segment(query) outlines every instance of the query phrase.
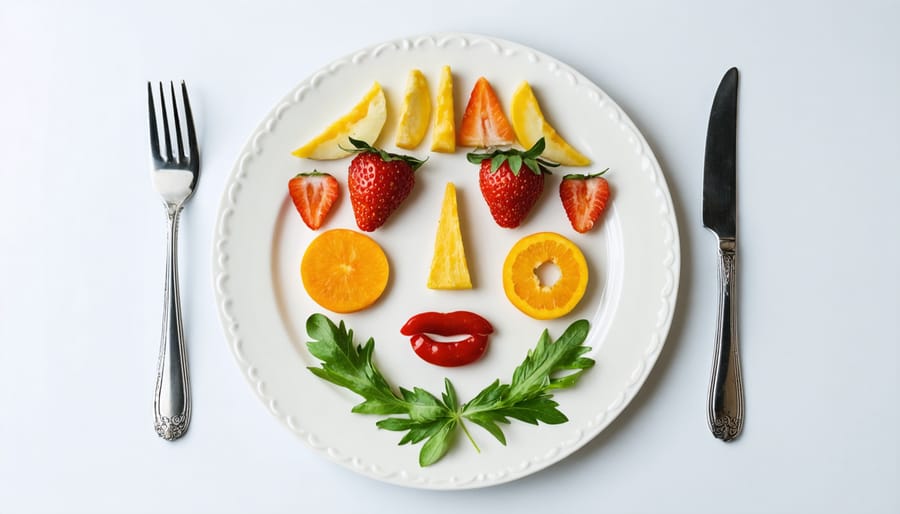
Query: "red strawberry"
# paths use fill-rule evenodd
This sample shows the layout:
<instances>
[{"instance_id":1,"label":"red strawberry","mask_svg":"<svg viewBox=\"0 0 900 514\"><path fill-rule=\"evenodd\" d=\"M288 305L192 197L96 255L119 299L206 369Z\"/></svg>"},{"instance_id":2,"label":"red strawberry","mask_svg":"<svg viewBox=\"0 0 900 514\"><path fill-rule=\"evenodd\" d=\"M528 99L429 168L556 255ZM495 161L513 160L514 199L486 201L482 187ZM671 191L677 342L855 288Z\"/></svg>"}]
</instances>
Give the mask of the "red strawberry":
<instances>
[{"instance_id":1,"label":"red strawberry","mask_svg":"<svg viewBox=\"0 0 900 514\"><path fill-rule=\"evenodd\" d=\"M409 195L415 183L414 171L425 162L409 156L392 154L370 146L365 142L350 138L350 142L357 148L353 151L357 152L349 167L348 176L349 195L358 227L363 231L371 232L383 225L389 217Z\"/></svg>"},{"instance_id":2,"label":"red strawberry","mask_svg":"<svg viewBox=\"0 0 900 514\"><path fill-rule=\"evenodd\" d=\"M546 167L558 165L538 159L545 145L542 137L532 148L524 152L515 149L495 151L491 153L470 153L466 156L471 163L480 164L479 183L483 196L496 223L503 228L514 228L519 226L526 217L542 193L544 181L544 174L550 174Z\"/></svg>"},{"instance_id":3,"label":"red strawberry","mask_svg":"<svg viewBox=\"0 0 900 514\"><path fill-rule=\"evenodd\" d=\"M491 85L484 77L480 77L473 88L462 118L458 134L458 142L460 146L476 147L483 148L497 146L512 145L516 140L515 133L504 113L499 101Z\"/></svg>"},{"instance_id":4,"label":"red strawberry","mask_svg":"<svg viewBox=\"0 0 900 514\"><path fill-rule=\"evenodd\" d=\"M315 171L309 173L302 173L297 175L289 181L289 193L294 205L301 216L305 224L313 230L320 228L326 216L337 198L339 190L339 185L336 179L329 174Z\"/></svg>"},{"instance_id":5,"label":"red strawberry","mask_svg":"<svg viewBox=\"0 0 900 514\"><path fill-rule=\"evenodd\" d=\"M574 174L564 176L560 186L560 195L564 208L572 226L578 233L584 233L590 230L606 208L610 193L608 181L601 176L608 170L604 170L598 173L590 175L580 175Z\"/></svg>"}]
</instances>

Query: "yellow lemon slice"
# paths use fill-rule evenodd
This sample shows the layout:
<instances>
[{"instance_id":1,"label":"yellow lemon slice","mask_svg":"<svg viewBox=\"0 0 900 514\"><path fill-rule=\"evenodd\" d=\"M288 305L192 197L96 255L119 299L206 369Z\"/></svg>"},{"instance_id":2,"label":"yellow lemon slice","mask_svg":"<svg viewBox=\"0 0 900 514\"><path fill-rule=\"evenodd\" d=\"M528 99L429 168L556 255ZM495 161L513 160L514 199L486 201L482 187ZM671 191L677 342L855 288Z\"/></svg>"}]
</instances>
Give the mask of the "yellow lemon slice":
<instances>
[{"instance_id":1,"label":"yellow lemon slice","mask_svg":"<svg viewBox=\"0 0 900 514\"><path fill-rule=\"evenodd\" d=\"M398 147L406 149L414 149L419 145L427 132L431 117L432 105L427 80L420 70L414 69L409 72L398 128L395 139L395 143Z\"/></svg>"},{"instance_id":2,"label":"yellow lemon slice","mask_svg":"<svg viewBox=\"0 0 900 514\"><path fill-rule=\"evenodd\" d=\"M545 119L537 100L528 82L523 80L514 93L511 103L511 122L520 144L525 148L531 148L542 136L547 144L542 157L560 164L570 166L585 166L590 164L590 160L565 141Z\"/></svg>"},{"instance_id":3,"label":"yellow lemon slice","mask_svg":"<svg viewBox=\"0 0 900 514\"><path fill-rule=\"evenodd\" d=\"M469 273L460 227L455 186L452 182L448 182L446 188L435 241L433 258L427 287L431 289L472 289L472 284Z\"/></svg>"},{"instance_id":4,"label":"yellow lemon slice","mask_svg":"<svg viewBox=\"0 0 900 514\"><path fill-rule=\"evenodd\" d=\"M334 122L309 142L292 152L293 156L318 160L327 160L343 158L353 154L341 148L353 148L349 141L350 137L374 144L380 134L385 122L387 113L385 96L379 83L375 82L363 98L346 114Z\"/></svg>"},{"instance_id":5,"label":"yellow lemon slice","mask_svg":"<svg viewBox=\"0 0 900 514\"><path fill-rule=\"evenodd\" d=\"M559 234L548 232L541 232L524 237L512 247L503 265L503 283L504 291L511 303L524 313L536 319L546 320L558 318L572 311L584 295L588 281L588 268L584 255L574 243ZM545 266L555 266L559 276L550 283L545 283L542 277Z\"/></svg>"},{"instance_id":6,"label":"yellow lemon slice","mask_svg":"<svg viewBox=\"0 0 900 514\"><path fill-rule=\"evenodd\" d=\"M449 153L455 152L456 141L452 75L450 66L444 65L441 71L436 100L436 108L431 150L436 152Z\"/></svg>"}]
</instances>

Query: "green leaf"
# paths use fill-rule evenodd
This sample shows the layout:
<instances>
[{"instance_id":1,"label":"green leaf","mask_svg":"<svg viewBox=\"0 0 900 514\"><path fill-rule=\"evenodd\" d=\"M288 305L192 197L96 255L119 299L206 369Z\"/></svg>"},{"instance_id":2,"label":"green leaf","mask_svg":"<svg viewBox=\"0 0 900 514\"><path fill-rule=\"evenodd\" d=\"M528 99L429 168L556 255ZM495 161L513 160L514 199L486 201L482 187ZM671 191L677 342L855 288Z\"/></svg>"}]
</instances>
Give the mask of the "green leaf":
<instances>
[{"instance_id":1,"label":"green leaf","mask_svg":"<svg viewBox=\"0 0 900 514\"><path fill-rule=\"evenodd\" d=\"M452 441L452 435L457 424L456 419L450 419L440 426L438 430L428 438L420 451L419 458L419 466L426 467L435 463L445 455L449 449Z\"/></svg>"},{"instance_id":2,"label":"green leaf","mask_svg":"<svg viewBox=\"0 0 900 514\"><path fill-rule=\"evenodd\" d=\"M508 157L508 160L510 169L514 175L518 175L521 169L522 165L522 156L517 154Z\"/></svg>"},{"instance_id":3,"label":"green leaf","mask_svg":"<svg viewBox=\"0 0 900 514\"><path fill-rule=\"evenodd\" d=\"M497 423L500 422L506 424L510 423L507 418L494 412L478 412L465 417L469 420L477 424L486 430L505 446L507 444L505 436L501 428Z\"/></svg>"},{"instance_id":4,"label":"green leaf","mask_svg":"<svg viewBox=\"0 0 900 514\"><path fill-rule=\"evenodd\" d=\"M495 173L506 160L507 160L507 156L501 153L498 153L491 158L491 170L490 168L491 173Z\"/></svg>"}]
</instances>

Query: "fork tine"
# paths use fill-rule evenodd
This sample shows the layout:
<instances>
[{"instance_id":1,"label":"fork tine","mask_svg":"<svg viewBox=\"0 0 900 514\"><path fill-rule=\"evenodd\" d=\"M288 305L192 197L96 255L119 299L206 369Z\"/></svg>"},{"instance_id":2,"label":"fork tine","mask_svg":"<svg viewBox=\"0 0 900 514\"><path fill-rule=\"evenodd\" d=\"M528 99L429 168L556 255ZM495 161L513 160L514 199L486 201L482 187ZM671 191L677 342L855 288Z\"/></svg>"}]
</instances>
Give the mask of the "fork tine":
<instances>
[{"instance_id":1,"label":"fork tine","mask_svg":"<svg viewBox=\"0 0 900 514\"><path fill-rule=\"evenodd\" d=\"M165 96L162 81L159 85L160 100L162 105L162 111L163 125L166 147L166 162L173 162L173 157L171 140L166 105Z\"/></svg>"},{"instance_id":2,"label":"fork tine","mask_svg":"<svg viewBox=\"0 0 900 514\"><path fill-rule=\"evenodd\" d=\"M173 115L174 121L178 155L178 162L181 164L185 164L187 158L184 151L181 128L174 86L174 82L170 81L170 89L173 108Z\"/></svg>"},{"instance_id":3,"label":"fork tine","mask_svg":"<svg viewBox=\"0 0 900 514\"><path fill-rule=\"evenodd\" d=\"M150 136L151 156L155 161L159 162L162 160L160 152L158 128L156 116L156 110L153 98L152 83L148 81L147 85L148 89L149 119Z\"/></svg>"},{"instance_id":4,"label":"fork tine","mask_svg":"<svg viewBox=\"0 0 900 514\"><path fill-rule=\"evenodd\" d=\"M187 132L190 156L189 165L194 172L199 172L199 154L193 117L185 81L181 81L181 85Z\"/></svg>"}]
</instances>

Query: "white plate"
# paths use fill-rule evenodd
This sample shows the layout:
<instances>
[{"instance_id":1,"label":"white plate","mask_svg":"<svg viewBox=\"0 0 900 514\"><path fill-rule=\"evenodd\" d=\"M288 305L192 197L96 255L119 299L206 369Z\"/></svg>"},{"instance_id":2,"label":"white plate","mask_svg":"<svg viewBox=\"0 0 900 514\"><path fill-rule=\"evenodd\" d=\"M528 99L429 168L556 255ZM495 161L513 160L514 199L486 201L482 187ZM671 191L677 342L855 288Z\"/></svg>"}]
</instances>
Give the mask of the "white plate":
<instances>
[{"instance_id":1,"label":"white plate","mask_svg":"<svg viewBox=\"0 0 900 514\"><path fill-rule=\"evenodd\" d=\"M499 484L531 474L566 457L601 432L634 397L659 356L671 322L678 285L680 256L676 222L664 176L648 144L623 111L600 89L576 71L546 55L515 43L470 34L439 34L381 43L334 62L299 84L259 125L241 154L223 193L215 236L214 269L217 304L226 337L240 367L270 412L322 455L364 475L403 486L436 489L474 488ZM298 263L314 235L302 222L287 196L287 182L296 172L315 169L336 175L343 193L323 228L356 228L346 189L348 159L315 162L295 158L290 153L355 104L376 80L385 90L390 114L378 144L394 152L393 134L409 69L421 68L434 95L440 70L445 63L453 69L457 123L476 78L487 76L506 108L517 84L529 80L549 121L571 143L592 159L590 168L557 168L546 183L544 194L529 218L517 230L500 229L492 220L477 185L477 167L466 162L464 147L449 155L429 152L431 134L413 154L430 159L418 172L414 192L384 226L371 234L388 255L392 276L384 296L370 309L349 315L330 314L308 299L300 280ZM480 454L461 436L444 459L425 469L416 464L420 445L396 445L402 434L376 429L377 417L349 413L360 397L316 378L306 368L320 363L306 351L305 319L316 311L345 321L359 339L376 338L375 360L392 385L441 392L444 376L452 379L463 402L497 378L507 381L545 327L555 339L575 319L586 318L593 324L587 341L596 364L575 387L554 395L569 423L537 427L516 421L506 427L507 447L476 425L468 426L481 448ZM587 294L572 314L550 322L535 321L507 302L501 283L501 265L513 243L528 234L547 230L559 232L578 244L587 258L591 275ZM440 368L420 361L399 329L411 315L428 310L444 311L467 309L485 316L496 327L486 356L476 363L462 368ZM447 181L456 183L463 232L475 288L468 291L433 291L425 287L441 201ZM569 226L558 195L558 185L564 173L606 169L614 193L601 227L583 236Z\"/></svg>"}]
</instances>

